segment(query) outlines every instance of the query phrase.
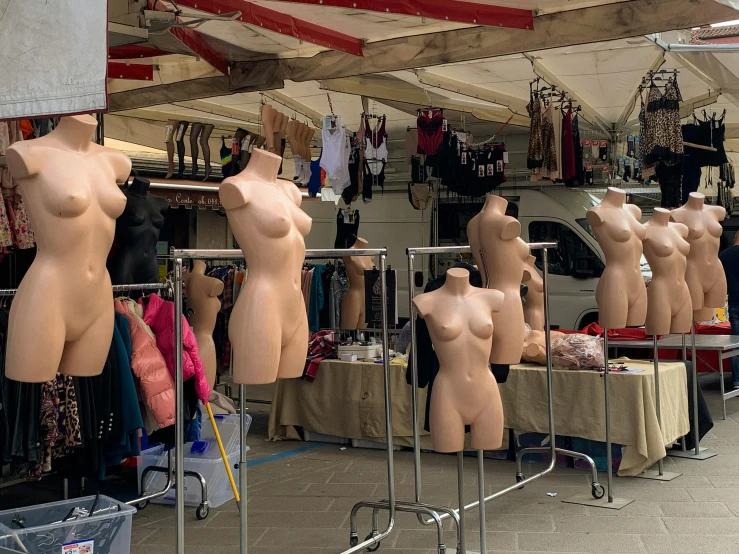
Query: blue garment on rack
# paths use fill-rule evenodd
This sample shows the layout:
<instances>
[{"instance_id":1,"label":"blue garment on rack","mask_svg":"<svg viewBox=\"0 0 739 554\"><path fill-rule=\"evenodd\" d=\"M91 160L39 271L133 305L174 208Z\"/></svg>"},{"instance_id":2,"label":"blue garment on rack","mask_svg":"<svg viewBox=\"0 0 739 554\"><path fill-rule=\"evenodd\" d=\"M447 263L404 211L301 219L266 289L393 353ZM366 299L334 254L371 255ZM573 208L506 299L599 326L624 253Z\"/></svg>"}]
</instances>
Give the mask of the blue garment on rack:
<instances>
[{"instance_id":1,"label":"blue garment on rack","mask_svg":"<svg viewBox=\"0 0 739 554\"><path fill-rule=\"evenodd\" d=\"M196 409L195 417L192 419L187 427L185 442L189 443L199 441L201 437L202 419L202 414L199 403Z\"/></svg>"},{"instance_id":2,"label":"blue garment on rack","mask_svg":"<svg viewBox=\"0 0 739 554\"><path fill-rule=\"evenodd\" d=\"M307 184L307 186L310 197L316 197L321 188L321 170L320 163L322 152L318 159L310 162L311 176Z\"/></svg>"},{"instance_id":3,"label":"blue garment on rack","mask_svg":"<svg viewBox=\"0 0 739 554\"><path fill-rule=\"evenodd\" d=\"M311 333L317 332L320 328L320 312L324 304L324 295L322 279L322 274L326 267L324 264L319 264L314 267L309 296L309 304L308 317L309 329Z\"/></svg>"}]
</instances>

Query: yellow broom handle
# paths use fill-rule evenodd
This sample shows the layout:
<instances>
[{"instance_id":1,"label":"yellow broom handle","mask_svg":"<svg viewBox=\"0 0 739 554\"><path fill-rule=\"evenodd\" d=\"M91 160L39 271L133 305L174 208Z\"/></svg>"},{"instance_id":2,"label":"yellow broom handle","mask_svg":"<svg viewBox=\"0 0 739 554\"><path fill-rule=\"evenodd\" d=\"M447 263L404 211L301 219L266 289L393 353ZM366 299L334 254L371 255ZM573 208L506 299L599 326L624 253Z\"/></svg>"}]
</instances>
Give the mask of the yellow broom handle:
<instances>
[{"instance_id":1,"label":"yellow broom handle","mask_svg":"<svg viewBox=\"0 0 739 554\"><path fill-rule=\"evenodd\" d=\"M236 486L228 460L216 423L212 410L209 403L205 403L214 433L222 458L234 495L236 502L240 502L240 498L237 486Z\"/></svg>"}]
</instances>

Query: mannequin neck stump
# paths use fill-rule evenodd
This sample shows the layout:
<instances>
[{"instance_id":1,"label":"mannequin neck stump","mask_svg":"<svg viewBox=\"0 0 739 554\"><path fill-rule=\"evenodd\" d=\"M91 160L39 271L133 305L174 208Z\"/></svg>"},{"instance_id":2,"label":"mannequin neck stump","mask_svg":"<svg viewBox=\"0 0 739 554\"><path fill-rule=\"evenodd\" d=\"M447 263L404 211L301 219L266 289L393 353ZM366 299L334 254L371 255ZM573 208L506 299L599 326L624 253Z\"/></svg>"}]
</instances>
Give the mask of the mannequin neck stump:
<instances>
[{"instance_id":1,"label":"mannequin neck stump","mask_svg":"<svg viewBox=\"0 0 739 554\"><path fill-rule=\"evenodd\" d=\"M133 181L128 189L131 194L141 197L145 197L147 195L150 185L150 181L144 178L134 177Z\"/></svg>"},{"instance_id":2,"label":"mannequin neck stump","mask_svg":"<svg viewBox=\"0 0 739 554\"><path fill-rule=\"evenodd\" d=\"M488 194L483 207L482 210L485 211L489 210L504 214L506 210L508 202L503 197L493 194Z\"/></svg>"},{"instance_id":3,"label":"mannequin neck stump","mask_svg":"<svg viewBox=\"0 0 739 554\"><path fill-rule=\"evenodd\" d=\"M366 249L368 246L368 241L365 239L361 238L357 238L357 239L351 248L356 249Z\"/></svg>"},{"instance_id":4,"label":"mannequin neck stump","mask_svg":"<svg viewBox=\"0 0 739 554\"><path fill-rule=\"evenodd\" d=\"M603 199L602 203L607 204L614 207L620 208L624 205L626 197L626 193L622 190L611 187L609 187Z\"/></svg>"},{"instance_id":5,"label":"mannequin neck stump","mask_svg":"<svg viewBox=\"0 0 739 554\"><path fill-rule=\"evenodd\" d=\"M66 145L75 150L79 151L83 151L87 150L94 137L97 126L97 122L95 118L89 115L75 116L63 117L54 132Z\"/></svg>"},{"instance_id":6,"label":"mannequin neck stump","mask_svg":"<svg viewBox=\"0 0 739 554\"><path fill-rule=\"evenodd\" d=\"M282 158L275 154L262 150L254 150L247 166L244 172L247 177L253 177L257 180L261 180L275 183Z\"/></svg>"},{"instance_id":7,"label":"mannequin neck stump","mask_svg":"<svg viewBox=\"0 0 739 554\"><path fill-rule=\"evenodd\" d=\"M701 210L704 205L704 200L705 198L703 194L697 193L690 193L687 203L685 205L688 209Z\"/></svg>"},{"instance_id":8,"label":"mannequin neck stump","mask_svg":"<svg viewBox=\"0 0 739 554\"><path fill-rule=\"evenodd\" d=\"M464 296L471 286L469 283L469 278L470 274L468 270L460 268L450 268L446 274L446 279L443 288L452 294L459 296Z\"/></svg>"},{"instance_id":9,"label":"mannequin neck stump","mask_svg":"<svg viewBox=\"0 0 739 554\"><path fill-rule=\"evenodd\" d=\"M655 208L652 216L650 219L650 224L662 227L667 227L670 219L670 211L663 208Z\"/></svg>"}]
</instances>

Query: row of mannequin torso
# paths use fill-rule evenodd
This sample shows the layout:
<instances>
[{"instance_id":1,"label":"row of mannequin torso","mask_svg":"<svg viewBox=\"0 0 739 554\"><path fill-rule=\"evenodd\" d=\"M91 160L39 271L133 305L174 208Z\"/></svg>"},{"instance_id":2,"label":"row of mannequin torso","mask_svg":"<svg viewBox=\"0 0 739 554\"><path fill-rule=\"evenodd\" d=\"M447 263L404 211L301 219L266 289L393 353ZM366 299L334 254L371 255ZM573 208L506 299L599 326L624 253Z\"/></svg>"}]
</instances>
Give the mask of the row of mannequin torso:
<instances>
[{"instance_id":1,"label":"row of mannequin torso","mask_svg":"<svg viewBox=\"0 0 739 554\"><path fill-rule=\"evenodd\" d=\"M714 308L724 307L727 291L725 275L718 256L722 227L720 223L725 217L725 208L706 205L702 193L691 193L688 202L682 207L672 210L657 208L646 225L640 223L641 212L637 206L625 203L626 192L610 187L601 203L588 210L587 219L606 258L606 266L596 290L600 326L607 329L645 325L647 334L689 333L693 320L710 319ZM652 271L651 283L646 287L640 268L640 260L643 252Z\"/></svg>"}]
</instances>

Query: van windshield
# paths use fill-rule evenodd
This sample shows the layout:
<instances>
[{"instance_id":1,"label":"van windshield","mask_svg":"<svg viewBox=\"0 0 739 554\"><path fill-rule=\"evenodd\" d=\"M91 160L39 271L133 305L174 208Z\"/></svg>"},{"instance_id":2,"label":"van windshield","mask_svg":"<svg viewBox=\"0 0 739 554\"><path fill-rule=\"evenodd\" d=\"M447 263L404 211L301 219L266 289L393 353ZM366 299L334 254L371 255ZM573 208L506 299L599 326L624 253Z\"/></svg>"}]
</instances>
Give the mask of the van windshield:
<instances>
[{"instance_id":1,"label":"van windshield","mask_svg":"<svg viewBox=\"0 0 739 554\"><path fill-rule=\"evenodd\" d=\"M585 218L580 218L575 220L588 234L595 238L595 235L591 227ZM647 261L642 253L640 260L640 266L642 273L651 273L651 270Z\"/></svg>"}]
</instances>

